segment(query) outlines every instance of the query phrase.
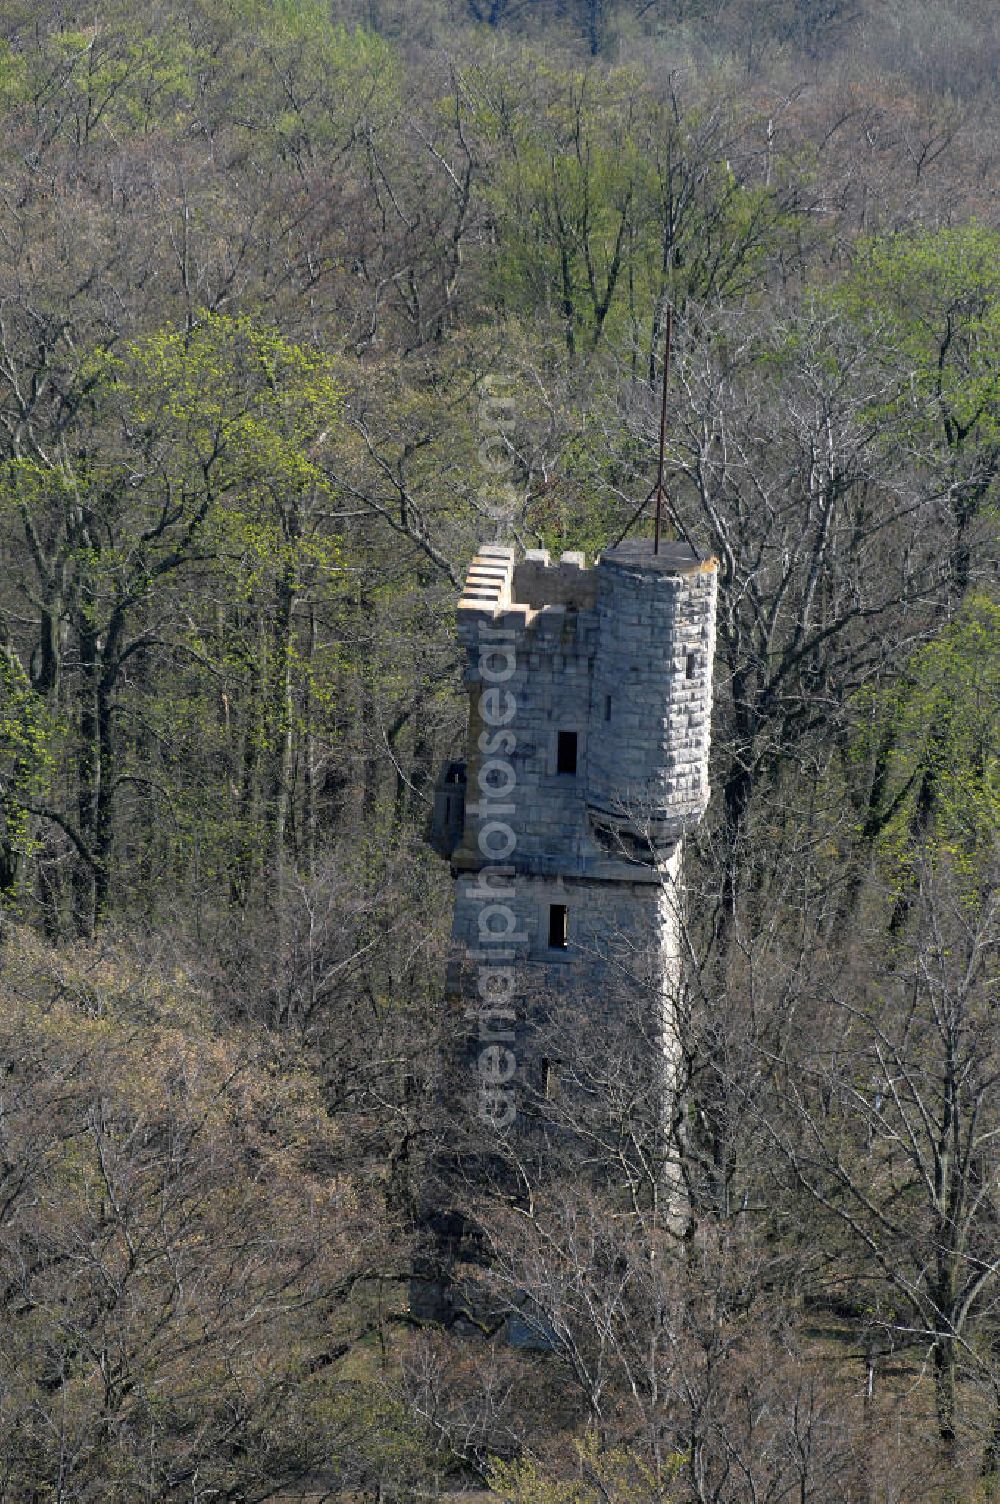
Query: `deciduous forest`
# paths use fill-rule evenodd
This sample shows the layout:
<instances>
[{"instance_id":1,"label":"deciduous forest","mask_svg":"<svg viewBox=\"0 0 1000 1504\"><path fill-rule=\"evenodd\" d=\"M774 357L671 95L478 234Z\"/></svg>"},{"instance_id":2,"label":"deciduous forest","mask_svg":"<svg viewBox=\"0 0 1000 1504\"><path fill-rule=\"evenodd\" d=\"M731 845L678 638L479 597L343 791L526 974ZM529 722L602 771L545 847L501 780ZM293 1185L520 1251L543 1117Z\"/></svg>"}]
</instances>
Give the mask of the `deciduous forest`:
<instances>
[{"instance_id":1,"label":"deciduous forest","mask_svg":"<svg viewBox=\"0 0 1000 1504\"><path fill-rule=\"evenodd\" d=\"M0 0L0 1499L11 1504L461 1499L513 1504L976 1504L1000 1497L1000 591L997 542L1000 459L1000 33L991 0L148 0ZM495 487L511 500L510 542L594 554L636 521L655 476L666 309L674 311L666 454L669 525L720 561L710 813L685 852L682 1219L663 1211L635 1030L574 1052L574 1086L536 1108L553 1126L544 1158L509 1145L502 1173L469 1179L468 1202L487 1252L477 1276L495 1316L451 1331L413 1317L406 1298L434 1166L462 1133L440 1096L440 1061L456 1019L443 1000L453 884L425 838L437 769L464 746L466 712L453 612L468 559L495 532ZM515 1306L540 1340L512 1346L503 1321Z\"/></svg>"}]
</instances>

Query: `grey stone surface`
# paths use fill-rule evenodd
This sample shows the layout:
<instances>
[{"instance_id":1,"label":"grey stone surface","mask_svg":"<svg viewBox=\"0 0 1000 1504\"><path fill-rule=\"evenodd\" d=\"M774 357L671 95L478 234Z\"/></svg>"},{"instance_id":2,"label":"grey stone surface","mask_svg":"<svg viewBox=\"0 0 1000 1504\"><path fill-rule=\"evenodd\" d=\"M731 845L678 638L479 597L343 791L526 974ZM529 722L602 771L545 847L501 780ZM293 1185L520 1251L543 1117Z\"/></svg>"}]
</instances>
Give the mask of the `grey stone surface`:
<instances>
[{"instance_id":1,"label":"grey stone surface","mask_svg":"<svg viewBox=\"0 0 1000 1504\"><path fill-rule=\"evenodd\" d=\"M700 821L707 804L717 573L715 560L700 560L684 545L669 544L658 557L642 542L611 550L589 570L581 554L565 554L554 564L544 550L532 550L520 561L503 545L484 546L471 566L457 614L470 712L464 822L450 805L438 822L462 836L450 857L457 881L449 988L455 1000L476 1007L477 972L504 959L514 963L517 1070L525 1071L533 996L554 993L594 1018L626 984L646 993L662 1022L662 1041L668 1064L676 1050L670 1002L678 984L680 883L683 836ZM553 904L567 909L566 948L549 946L549 916ZM559 732L576 734L576 771L558 771ZM491 924L513 929L507 946L488 933Z\"/></svg>"},{"instance_id":2,"label":"grey stone surface","mask_svg":"<svg viewBox=\"0 0 1000 1504\"><path fill-rule=\"evenodd\" d=\"M555 858L561 872L584 876L607 864L607 849L594 837L592 817L614 816L619 826L624 820L636 842L668 847L699 822L707 803L716 588L715 561L686 560L670 569L611 553L589 571L578 562L545 565L542 550L528 563L516 564L509 550L503 577L464 593L459 610L459 636L466 653L465 680L471 699L468 798L476 806L484 761L478 741L486 730L479 701L488 683L480 659L493 641L509 647L509 677L496 684L510 693L517 709L508 726L516 743L505 756L517 777L508 819L516 835L516 863L531 872L539 861ZM475 867L484 860L478 845L483 813L473 807L467 814L464 839L455 859L460 870ZM558 731L578 733L578 764L575 776L555 772ZM489 802L491 771L482 774ZM571 600L568 578L578 581Z\"/></svg>"}]
</instances>

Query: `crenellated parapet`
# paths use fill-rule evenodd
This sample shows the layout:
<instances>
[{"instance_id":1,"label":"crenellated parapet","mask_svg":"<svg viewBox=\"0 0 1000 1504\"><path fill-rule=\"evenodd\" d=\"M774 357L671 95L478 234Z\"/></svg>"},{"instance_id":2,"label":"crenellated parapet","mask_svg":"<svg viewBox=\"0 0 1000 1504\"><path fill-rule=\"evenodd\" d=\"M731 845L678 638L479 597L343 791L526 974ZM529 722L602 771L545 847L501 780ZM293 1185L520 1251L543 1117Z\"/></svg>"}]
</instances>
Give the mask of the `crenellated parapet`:
<instances>
[{"instance_id":1,"label":"crenellated parapet","mask_svg":"<svg viewBox=\"0 0 1000 1504\"><path fill-rule=\"evenodd\" d=\"M566 553L555 563L544 550L530 550L519 561L511 547L484 544L470 567L458 609L458 636L466 651L464 678L471 697L467 778L469 814L460 840L450 853L455 870L475 870L484 863L477 835L489 801L478 797L491 743L484 722L484 644L503 645L508 655L503 692L513 711L506 744L517 781L510 818L517 833L516 864L524 872L654 881L656 861L702 818L707 802L717 564L698 557L685 545L665 544L658 555L644 540L607 550L589 570L581 553Z\"/></svg>"}]
</instances>

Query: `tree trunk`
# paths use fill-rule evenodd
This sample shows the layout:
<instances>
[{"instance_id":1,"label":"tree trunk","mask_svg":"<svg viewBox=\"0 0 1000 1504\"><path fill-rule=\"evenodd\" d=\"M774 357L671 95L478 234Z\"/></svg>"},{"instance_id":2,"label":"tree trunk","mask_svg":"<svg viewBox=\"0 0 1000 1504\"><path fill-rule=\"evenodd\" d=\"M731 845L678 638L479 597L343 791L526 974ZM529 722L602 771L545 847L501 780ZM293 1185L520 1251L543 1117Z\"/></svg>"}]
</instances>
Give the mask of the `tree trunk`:
<instances>
[{"instance_id":1,"label":"tree trunk","mask_svg":"<svg viewBox=\"0 0 1000 1504\"><path fill-rule=\"evenodd\" d=\"M301 853L308 873L311 878L315 871L317 824L315 768L315 747L314 708L312 700L312 679L317 637L315 610L310 606L306 652L306 667L303 714L304 731L303 768L303 803Z\"/></svg>"},{"instance_id":2,"label":"tree trunk","mask_svg":"<svg viewBox=\"0 0 1000 1504\"><path fill-rule=\"evenodd\" d=\"M78 624L81 682L80 692L79 741L77 761L77 822L80 839L88 852L92 852L98 817L98 801L102 775L99 732L98 691L101 669L97 632L85 619ZM74 921L78 934L85 939L93 938L97 920L97 898L94 866L78 851L73 874L73 895Z\"/></svg>"},{"instance_id":3,"label":"tree trunk","mask_svg":"<svg viewBox=\"0 0 1000 1504\"><path fill-rule=\"evenodd\" d=\"M996 1489L996 1480L1000 1474L1000 1380L994 1377L994 1386L992 1416L989 1434L984 1448L981 1467L982 1478L993 1480L993 1488Z\"/></svg>"},{"instance_id":4,"label":"tree trunk","mask_svg":"<svg viewBox=\"0 0 1000 1504\"><path fill-rule=\"evenodd\" d=\"M280 904L284 885L285 847L293 768L293 725L294 715L292 659L292 618L295 600L294 579L290 565L280 582L275 635L274 690L272 708L275 744L272 765L270 811L270 837L273 895Z\"/></svg>"},{"instance_id":5,"label":"tree trunk","mask_svg":"<svg viewBox=\"0 0 1000 1504\"><path fill-rule=\"evenodd\" d=\"M588 0L588 41L591 55L596 57L601 52L602 38L603 0Z\"/></svg>"},{"instance_id":6,"label":"tree trunk","mask_svg":"<svg viewBox=\"0 0 1000 1504\"><path fill-rule=\"evenodd\" d=\"M299 596L298 559L301 540L301 516L295 500L282 507L280 519L284 556L276 591L273 697L270 714L273 723L274 753L271 772L270 829L271 862L273 873L274 897L279 904L283 894L287 828L293 808L295 706L294 701L294 615Z\"/></svg>"},{"instance_id":7,"label":"tree trunk","mask_svg":"<svg viewBox=\"0 0 1000 1504\"><path fill-rule=\"evenodd\" d=\"M956 1357L954 1340L950 1333L940 1333L936 1340L933 1354L935 1405L940 1447L943 1460L950 1466L955 1464L957 1435Z\"/></svg>"},{"instance_id":8,"label":"tree trunk","mask_svg":"<svg viewBox=\"0 0 1000 1504\"><path fill-rule=\"evenodd\" d=\"M268 674L268 652L262 614L258 608L253 611L254 624L257 643L257 660L250 668L242 717L242 748L239 791L237 798L237 851L231 886L232 900L244 907L248 904L259 865L258 845L259 835L261 747L264 733L262 714Z\"/></svg>"}]
</instances>

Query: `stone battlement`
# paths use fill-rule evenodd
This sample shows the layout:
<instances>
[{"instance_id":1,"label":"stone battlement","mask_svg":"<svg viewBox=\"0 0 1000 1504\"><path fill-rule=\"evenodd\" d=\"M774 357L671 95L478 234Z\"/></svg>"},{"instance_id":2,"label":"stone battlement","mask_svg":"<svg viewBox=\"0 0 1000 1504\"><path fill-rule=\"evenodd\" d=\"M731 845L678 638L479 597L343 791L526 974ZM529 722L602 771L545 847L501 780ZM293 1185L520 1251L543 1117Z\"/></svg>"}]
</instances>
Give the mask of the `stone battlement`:
<instances>
[{"instance_id":1,"label":"stone battlement","mask_svg":"<svg viewBox=\"0 0 1000 1504\"><path fill-rule=\"evenodd\" d=\"M515 865L520 871L655 882L657 861L701 819L707 800L717 564L701 558L688 545L669 541L655 554L650 540L633 540L607 550L589 570L581 553L566 553L555 563L545 550L530 550L520 561L507 545L482 545L470 567L458 611L459 638L467 652L463 678L470 694L468 785L470 818L458 824L455 791L441 786L439 823L458 843L436 842L457 870L475 870L485 863L478 836L488 814L491 747L508 744L513 787L508 818L516 837ZM499 740L490 733L488 686L500 682L510 714ZM496 679L494 653L502 660L503 675Z\"/></svg>"},{"instance_id":2,"label":"stone battlement","mask_svg":"<svg viewBox=\"0 0 1000 1504\"><path fill-rule=\"evenodd\" d=\"M564 552L557 563L551 563L548 550L527 550L523 561L516 565L514 575L514 600L525 603L537 611L549 606L559 606L573 610L591 610L596 606L597 592L597 579L594 571L587 569L584 554L577 552Z\"/></svg>"},{"instance_id":3,"label":"stone battlement","mask_svg":"<svg viewBox=\"0 0 1000 1504\"><path fill-rule=\"evenodd\" d=\"M459 628L471 626L477 618L509 617L508 625L530 626L538 614L552 608L581 612L594 610L598 604L602 567L638 571L651 576L685 577L693 573L715 572L716 560L699 558L686 544L664 543L656 555L649 540L641 539L622 543L598 556L595 569L588 569L583 552L565 551L554 564L547 549L528 549L519 562L513 547L494 544L481 544L469 567L458 607Z\"/></svg>"},{"instance_id":4,"label":"stone battlement","mask_svg":"<svg viewBox=\"0 0 1000 1504\"><path fill-rule=\"evenodd\" d=\"M494 615L511 610L512 605L515 553L514 548L498 545L482 544L468 568L462 595L458 603L459 623L471 615Z\"/></svg>"}]
</instances>

